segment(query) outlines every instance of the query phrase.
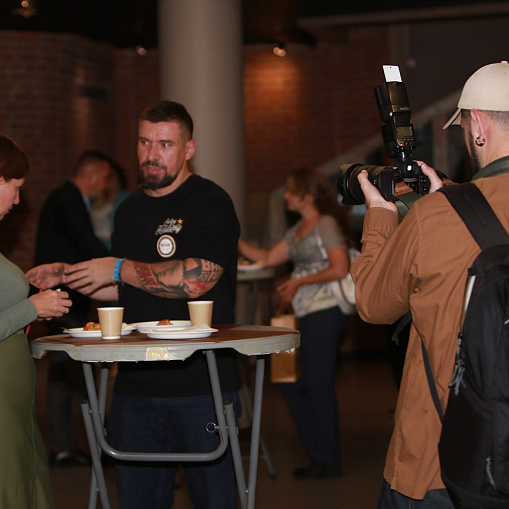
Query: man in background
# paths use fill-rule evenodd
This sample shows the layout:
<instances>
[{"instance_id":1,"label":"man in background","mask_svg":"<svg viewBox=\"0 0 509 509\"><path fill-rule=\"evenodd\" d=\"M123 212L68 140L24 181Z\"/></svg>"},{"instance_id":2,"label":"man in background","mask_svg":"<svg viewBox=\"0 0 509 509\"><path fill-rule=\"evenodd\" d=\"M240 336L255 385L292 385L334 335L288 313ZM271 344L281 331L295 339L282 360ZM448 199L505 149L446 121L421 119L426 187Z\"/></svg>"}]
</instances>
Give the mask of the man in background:
<instances>
[{"instance_id":1,"label":"man in background","mask_svg":"<svg viewBox=\"0 0 509 509\"><path fill-rule=\"evenodd\" d=\"M110 161L106 155L98 151L85 151L79 156L70 179L50 194L43 205L39 218L36 244L35 265L59 261L75 263L95 257L102 257L108 254L107 247L95 236L90 216L91 201L100 197L104 189L106 177L110 170ZM73 399L86 394L84 379L80 363L73 360L63 352L53 352L51 358L48 379L47 397L50 420L50 466L84 466L90 464L90 458L79 449L72 425L72 407ZM60 334L64 328L83 327L87 320L91 302L90 298L66 288L73 303L68 314L47 323L51 334Z\"/></svg>"}]
</instances>

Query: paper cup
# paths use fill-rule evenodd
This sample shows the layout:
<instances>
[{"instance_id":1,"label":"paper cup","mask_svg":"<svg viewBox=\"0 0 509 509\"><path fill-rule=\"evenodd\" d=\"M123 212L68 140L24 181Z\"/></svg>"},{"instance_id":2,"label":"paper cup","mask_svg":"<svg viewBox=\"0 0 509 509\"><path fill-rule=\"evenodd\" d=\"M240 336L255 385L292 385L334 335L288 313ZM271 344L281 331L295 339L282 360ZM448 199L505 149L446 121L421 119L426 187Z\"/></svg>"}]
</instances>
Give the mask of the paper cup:
<instances>
[{"instance_id":1,"label":"paper cup","mask_svg":"<svg viewBox=\"0 0 509 509\"><path fill-rule=\"evenodd\" d=\"M97 309L101 328L101 335L103 339L119 339L121 336L124 307L105 307Z\"/></svg>"},{"instance_id":2,"label":"paper cup","mask_svg":"<svg viewBox=\"0 0 509 509\"><path fill-rule=\"evenodd\" d=\"M193 326L198 325L205 324L209 327L211 326L213 305L213 301L188 301L188 306L191 324Z\"/></svg>"}]
</instances>

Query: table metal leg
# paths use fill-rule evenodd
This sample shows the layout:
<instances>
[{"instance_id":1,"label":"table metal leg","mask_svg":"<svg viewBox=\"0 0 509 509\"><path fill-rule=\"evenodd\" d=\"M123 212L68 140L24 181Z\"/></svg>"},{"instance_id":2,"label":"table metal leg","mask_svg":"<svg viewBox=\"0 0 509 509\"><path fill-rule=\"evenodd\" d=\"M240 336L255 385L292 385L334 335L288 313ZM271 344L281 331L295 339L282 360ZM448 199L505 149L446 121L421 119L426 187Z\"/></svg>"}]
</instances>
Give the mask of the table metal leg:
<instances>
[{"instance_id":1,"label":"table metal leg","mask_svg":"<svg viewBox=\"0 0 509 509\"><path fill-rule=\"evenodd\" d=\"M97 491L98 491L103 509L110 509L110 507L104 475L102 468L101 460L90 413L91 413L89 402L83 402L81 406L88 441L89 441L90 450L92 461L92 475L89 498L88 508L91 509L95 508L97 503Z\"/></svg>"},{"instance_id":2,"label":"table metal leg","mask_svg":"<svg viewBox=\"0 0 509 509\"><path fill-rule=\"evenodd\" d=\"M242 509L254 508L254 497L259 444L261 401L263 386L263 372L264 364L257 361L255 388L255 401L251 442L251 459L249 469L249 484L247 489L243 470L237 429L232 402L223 402L214 350L209 350L205 352L208 365L220 442L218 448L210 453L146 453L117 451L110 446L105 439L105 430L103 425L106 400L108 377L108 369L102 369L99 391L96 391L92 367L89 363L83 363L83 367L89 400L82 403L81 407L91 454L93 467L89 503L89 509L96 507L98 490L103 509L110 509L106 485L101 462L101 450L115 458L122 460L147 461L213 461L224 454L230 441L234 458L234 463L240 494Z\"/></svg>"},{"instance_id":3,"label":"table metal leg","mask_svg":"<svg viewBox=\"0 0 509 509\"><path fill-rule=\"evenodd\" d=\"M255 391L254 398L252 428L248 482L248 490L247 509L254 509L255 505L255 495L257 476L257 465L258 461L259 445L261 418L263 387L264 378L265 360L264 356L258 356L256 364Z\"/></svg>"},{"instance_id":4,"label":"table metal leg","mask_svg":"<svg viewBox=\"0 0 509 509\"><path fill-rule=\"evenodd\" d=\"M110 507L104 475L101 462L101 450L98 444L94 430L90 401L86 401L81 404L83 418L92 460L92 474L91 478L88 509L96 508L97 502L97 491L98 491L103 509L109 509ZM103 424L109 371L108 367L102 367L100 379L98 409L101 424ZM89 398L95 400L96 396L96 391L93 372L91 364L83 363L83 367L87 391Z\"/></svg>"},{"instance_id":5,"label":"table metal leg","mask_svg":"<svg viewBox=\"0 0 509 509\"><path fill-rule=\"evenodd\" d=\"M90 413L93 424L95 439L101 450L115 459L129 461L154 461L163 462L170 461L179 462L183 461L206 462L215 460L222 456L226 451L228 444L228 436L224 412L224 408L218 382L216 389L213 388L214 403L219 425L217 427L219 435L219 445L214 451L203 453L156 453L120 451L114 448L106 441L104 428L102 423L98 400L92 377L90 375L90 384L86 376L87 388L87 392L89 397Z\"/></svg>"},{"instance_id":6,"label":"table metal leg","mask_svg":"<svg viewBox=\"0 0 509 509\"><path fill-rule=\"evenodd\" d=\"M270 456L268 448L266 444L262 435L260 433L260 437L259 441L260 445L261 453L260 459L263 459L266 463L270 478L275 478L276 476L275 470ZM250 391L247 379L243 383L242 390L244 397L245 409L250 422L252 423L253 417L253 407L251 391ZM245 369L242 365L240 369ZM244 360L242 358L241 362Z\"/></svg>"},{"instance_id":7,"label":"table metal leg","mask_svg":"<svg viewBox=\"0 0 509 509\"><path fill-rule=\"evenodd\" d=\"M247 320L246 324L251 326L254 322L254 318L256 309L257 297L259 289L259 283L257 280L253 280L251 298L248 310ZM260 446L262 453L261 459L263 459L266 463L270 478L276 478L275 470L268 449L262 435L260 437ZM247 413L250 421L252 422L252 413L253 415L252 400L250 390L245 375L245 379L243 383L242 390ZM243 365L240 369L244 370Z\"/></svg>"},{"instance_id":8,"label":"table metal leg","mask_svg":"<svg viewBox=\"0 0 509 509\"><path fill-rule=\"evenodd\" d=\"M240 502L242 509L246 509L247 503L247 492L242 460L238 436L231 436L234 434L238 435L237 424L233 409L233 405L230 405L230 408L226 408L226 419L228 427L228 431L232 453L232 455Z\"/></svg>"},{"instance_id":9,"label":"table metal leg","mask_svg":"<svg viewBox=\"0 0 509 509\"><path fill-rule=\"evenodd\" d=\"M216 412L219 426L221 426L223 421L226 419L227 428L229 437L238 489L242 509L246 509L246 486L245 477L242 465L242 461L236 423L231 401L229 405L224 404L226 415L221 412ZM216 361L214 351L208 349L205 353L207 361L214 400L217 408L222 398Z\"/></svg>"}]
</instances>

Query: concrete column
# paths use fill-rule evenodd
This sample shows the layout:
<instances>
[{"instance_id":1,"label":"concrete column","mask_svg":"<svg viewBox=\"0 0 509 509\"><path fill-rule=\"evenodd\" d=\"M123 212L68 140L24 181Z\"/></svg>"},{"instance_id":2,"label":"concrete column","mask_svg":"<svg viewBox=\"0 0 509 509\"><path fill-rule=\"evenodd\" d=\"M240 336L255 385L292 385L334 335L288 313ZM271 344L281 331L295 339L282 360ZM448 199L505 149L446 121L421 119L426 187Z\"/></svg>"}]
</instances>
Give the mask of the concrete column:
<instances>
[{"instance_id":1,"label":"concrete column","mask_svg":"<svg viewBox=\"0 0 509 509\"><path fill-rule=\"evenodd\" d=\"M160 91L161 98L183 102L193 118L195 125L194 136L197 142L197 149L192 165L195 172L214 181L224 188L233 199L241 224L245 224L245 155L243 110L241 0L158 0Z\"/></svg>"}]
</instances>

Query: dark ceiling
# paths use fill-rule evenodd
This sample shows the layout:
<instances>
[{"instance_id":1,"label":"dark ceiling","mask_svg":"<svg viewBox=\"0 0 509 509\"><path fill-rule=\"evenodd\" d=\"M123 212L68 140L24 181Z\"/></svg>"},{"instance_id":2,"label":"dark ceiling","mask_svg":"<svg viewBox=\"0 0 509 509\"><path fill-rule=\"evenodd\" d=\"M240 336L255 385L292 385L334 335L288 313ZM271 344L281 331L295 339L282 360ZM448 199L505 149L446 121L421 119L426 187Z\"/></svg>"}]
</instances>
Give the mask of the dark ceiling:
<instances>
[{"instance_id":1,"label":"dark ceiling","mask_svg":"<svg viewBox=\"0 0 509 509\"><path fill-rule=\"evenodd\" d=\"M84 35L93 39L108 41L119 47L133 47L139 45L150 47L157 46L157 0L0 0L0 30L30 30L56 32L68 32ZM242 2L244 43L249 44L283 41L314 44L314 37L300 28L297 23L297 18L372 12L473 4L481 4L477 0L238 0ZM491 0L491 4L504 0Z\"/></svg>"}]
</instances>

